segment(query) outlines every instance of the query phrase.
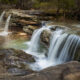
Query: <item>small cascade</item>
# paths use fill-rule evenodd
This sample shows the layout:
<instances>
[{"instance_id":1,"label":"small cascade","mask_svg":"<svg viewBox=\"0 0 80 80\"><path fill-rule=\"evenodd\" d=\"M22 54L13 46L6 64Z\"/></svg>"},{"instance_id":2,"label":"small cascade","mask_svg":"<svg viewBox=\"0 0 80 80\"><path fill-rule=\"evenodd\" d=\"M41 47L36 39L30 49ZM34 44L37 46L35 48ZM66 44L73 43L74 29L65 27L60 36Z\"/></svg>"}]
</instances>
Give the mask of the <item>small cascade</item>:
<instances>
[{"instance_id":1,"label":"small cascade","mask_svg":"<svg viewBox=\"0 0 80 80\"><path fill-rule=\"evenodd\" d=\"M62 44L68 35L69 34L63 33L65 34L62 34L63 30L57 30L59 31L55 31L52 33L51 42L50 40L50 45L48 55L48 60L51 62L55 62L56 61L56 57L60 49Z\"/></svg>"},{"instance_id":2,"label":"small cascade","mask_svg":"<svg viewBox=\"0 0 80 80\"><path fill-rule=\"evenodd\" d=\"M70 35L66 33L62 34L62 33L60 30L58 31L53 32L52 37L50 44L50 46L48 54L48 61L54 63L52 62L56 62L56 64L60 64L65 62L68 61L72 60L73 58L74 53L75 55L76 50L80 44L80 37L76 35L71 35L73 34Z\"/></svg>"},{"instance_id":3,"label":"small cascade","mask_svg":"<svg viewBox=\"0 0 80 80\"><path fill-rule=\"evenodd\" d=\"M0 17L0 24L3 20L3 17L5 13L5 11L3 11Z\"/></svg>"},{"instance_id":4,"label":"small cascade","mask_svg":"<svg viewBox=\"0 0 80 80\"><path fill-rule=\"evenodd\" d=\"M48 50L47 56L42 58L37 58L35 63L31 64L31 68L34 70L37 70L38 71L48 67L53 66L64 63L65 62L73 60L75 54L77 49L80 45L80 37L76 35L72 34L65 33L64 30L59 29L59 30L54 31L52 34L50 42L50 46ZM33 48L34 50L34 47Z\"/></svg>"},{"instance_id":5,"label":"small cascade","mask_svg":"<svg viewBox=\"0 0 80 80\"><path fill-rule=\"evenodd\" d=\"M27 53L31 53L29 54L36 56L34 57L36 61L37 62L30 64L30 66L33 70L37 70L38 71L48 67L53 66L64 63L65 62L67 62L73 60L75 54L77 49L78 49L79 46L80 48L80 36L78 36L74 34L69 34L66 32L65 31L65 30L58 28L60 29L56 29L54 32L53 30L50 41L50 45L48 49L48 51L45 56L45 52L39 52L40 46L40 37L41 33L45 30L51 30L49 29L53 26L48 26L43 23L42 22L42 27L39 29L35 30L33 34L30 42L27 42L27 44L29 47L26 51ZM55 25L54 26L55 28Z\"/></svg>"},{"instance_id":6,"label":"small cascade","mask_svg":"<svg viewBox=\"0 0 80 80\"><path fill-rule=\"evenodd\" d=\"M0 35L4 36L8 35L9 32L8 31L9 24L11 16L11 14L10 14L7 19L6 22L4 29L4 31L0 33Z\"/></svg>"},{"instance_id":7,"label":"small cascade","mask_svg":"<svg viewBox=\"0 0 80 80\"><path fill-rule=\"evenodd\" d=\"M80 37L76 35L69 35L65 43L64 44L64 45L60 53L60 57L59 55L57 62L58 61L59 64L63 63L67 61L73 60L75 54L77 49L80 45Z\"/></svg>"},{"instance_id":8,"label":"small cascade","mask_svg":"<svg viewBox=\"0 0 80 80\"><path fill-rule=\"evenodd\" d=\"M34 54L39 52L40 44L40 37L41 33L45 30L50 30L48 29L52 26L47 26L43 23L42 22L42 27L41 28L34 31L30 42L27 42L27 43L29 47L27 51L25 51L33 54L31 55L35 55L37 54Z\"/></svg>"},{"instance_id":9,"label":"small cascade","mask_svg":"<svg viewBox=\"0 0 80 80\"><path fill-rule=\"evenodd\" d=\"M5 25L4 32L8 32L9 23L10 21L11 15L11 13L8 17Z\"/></svg>"},{"instance_id":10,"label":"small cascade","mask_svg":"<svg viewBox=\"0 0 80 80\"><path fill-rule=\"evenodd\" d=\"M55 31L52 35L52 39L50 43L50 46L48 54L48 61L54 63L56 63L56 65L59 64L72 60L73 60L75 54L77 49L80 45L80 37L76 35L71 35L73 34L70 35L66 33L62 34L61 33L60 31L57 31L58 34L57 35Z\"/></svg>"}]
</instances>

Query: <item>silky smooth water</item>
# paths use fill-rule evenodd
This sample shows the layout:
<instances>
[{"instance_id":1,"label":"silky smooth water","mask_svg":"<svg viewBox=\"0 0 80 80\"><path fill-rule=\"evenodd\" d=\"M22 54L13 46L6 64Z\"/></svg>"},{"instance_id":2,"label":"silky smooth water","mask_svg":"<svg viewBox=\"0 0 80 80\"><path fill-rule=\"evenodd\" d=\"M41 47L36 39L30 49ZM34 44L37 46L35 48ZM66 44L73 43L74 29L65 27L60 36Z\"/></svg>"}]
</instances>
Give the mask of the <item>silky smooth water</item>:
<instances>
[{"instance_id":1,"label":"silky smooth water","mask_svg":"<svg viewBox=\"0 0 80 80\"><path fill-rule=\"evenodd\" d=\"M40 47L40 36L44 29L45 30L50 30L51 25L50 27L42 26L44 27L39 28L41 29L35 30L33 34L30 42L28 42L28 44L29 48L25 51L27 52L28 50L31 54L36 56L37 57L34 57L36 61L35 63L30 64L30 66L33 70L37 70L38 71L48 67L53 66L60 64L61 64L68 61L73 60L73 58L75 54L77 49L80 45L80 37L74 34L72 34L64 33L66 32L62 29L57 29L54 31L53 32L51 36L50 45L48 49L47 55L46 57L45 52L41 53L40 54L43 54L43 56L38 56L39 54L38 54L39 52L38 50Z\"/></svg>"},{"instance_id":2,"label":"silky smooth water","mask_svg":"<svg viewBox=\"0 0 80 80\"><path fill-rule=\"evenodd\" d=\"M2 23L5 12L6 11L3 11L0 17L0 25Z\"/></svg>"},{"instance_id":3,"label":"silky smooth water","mask_svg":"<svg viewBox=\"0 0 80 80\"><path fill-rule=\"evenodd\" d=\"M39 52L40 46L40 37L41 33L45 30L50 30L50 27L52 26L47 26L45 25L41 27L41 28L34 31L32 37L30 41L26 43L28 46L28 50L27 48L26 52L36 56L37 54L38 56L38 53L42 54ZM44 49L43 54L45 51Z\"/></svg>"},{"instance_id":4,"label":"silky smooth water","mask_svg":"<svg viewBox=\"0 0 80 80\"><path fill-rule=\"evenodd\" d=\"M48 55L48 60L51 62L55 62L56 61L56 57L59 51L59 47L60 48L62 43L63 43L65 39L65 38L69 35L65 33L63 34L62 35L63 30L57 30L59 31L55 31L52 33L52 37L50 38L52 38L50 42L50 45Z\"/></svg>"},{"instance_id":5,"label":"silky smooth water","mask_svg":"<svg viewBox=\"0 0 80 80\"><path fill-rule=\"evenodd\" d=\"M11 14L10 14L7 19L5 25L4 30L1 32L0 33L1 36L6 36L10 33L8 31L9 23L11 18Z\"/></svg>"},{"instance_id":6,"label":"silky smooth water","mask_svg":"<svg viewBox=\"0 0 80 80\"><path fill-rule=\"evenodd\" d=\"M60 56L58 58L58 63L63 63L67 61L69 61L73 59L76 51L77 49L80 45L80 37L76 35L69 35L65 43L64 44L64 45L60 53Z\"/></svg>"}]
</instances>

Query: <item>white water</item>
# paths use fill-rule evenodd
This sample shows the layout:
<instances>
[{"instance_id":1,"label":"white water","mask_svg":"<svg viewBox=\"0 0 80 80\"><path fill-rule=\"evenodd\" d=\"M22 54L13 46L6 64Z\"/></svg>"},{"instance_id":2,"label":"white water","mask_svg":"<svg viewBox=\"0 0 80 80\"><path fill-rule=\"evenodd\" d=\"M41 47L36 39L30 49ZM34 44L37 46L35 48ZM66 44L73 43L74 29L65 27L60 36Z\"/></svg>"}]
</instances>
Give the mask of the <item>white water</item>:
<instances>
[{"instance_id":1,"label":"white water","mask_svg":"<svg viewBox=\"0 0 80 80\"><path fill-rule=\"evenodd\" d=\"M0 25L2 23L4 14L5 14L5 11L3 11L0 17Z\"/></svg>"},{"instance_id":2,"label":"white water","mask_svg":"<svg viewBox=\"0 0 80 80\"><path fill-rule=\"evenodd\" d=\"M56 31L53 33L56 33L52 35L52 38L50 43L50 47L48 53L48 57L40 58L38 58L36 62L33 64L31 64L31 68L34 70L41 70L48 67L53 66L60 64L61 64L68 61L73 60L75 53L78 47L79 45L80 47L80 37L75 35L69 35L65 33L63 35L61 29L60 31Z\"/></svg>"},{"instance_id":3,"label":"white water","mask_svg":"<svg viewBox=\"0 0 80 80\"><path fill-rule=\"evenodd\" d=\"M7 19L4 30L4 32L8 32L9 23L11 18L11 14L10 14Z\"/></svg>"},{"instance_id":4,"label":"white water","mask_svg":"<svg viewBox=\"0 0 80 80\"><path fill-rule=\"evenodd\" d=\"M65 62L69 61L73 59L76 51L77 49L80 45L80 37L76 35L72 34L71 35L66 33L65 32L65 31L61 29L55 30L52 34L50 42L50 48L49 46L47 56L45 56L45 52L38 54L39 53L38 49L40 48L40 36L42 32L42 31L48 29L46 30L51 30L49 29L51 26L48 27L44 26L42 28L35 30L32 36L31 41L27 43L29 47L28 50L25 51L28 52L31 54L36 56L38 58L35 58L36 62L31 64L30 63L30 67L34 70L38 70L38 71L48 67L53 66L64 63ZM43 56L40 55L44 54L43 55Z\"/></svg>"},{"instance_id":5,"label":"white water","mask_svg":"<svg viewBox=\"0 0 80 80\"><path fill-rule=\"evenodd\" d=\"M0 35L5 36L7 36L9 34L8 29L11 16L11 14L10 14L7 19L6 22L4 29L4 31L0 33Z\"/></svg>"},{"instance_id":6,"label":"white water","mask_svg":"<svg viewBox=\"0 0 80 80\"><path fill-rule=\"evenodd\" d=\"M26 52L36 56L38 55L40 46L40 37L41 33L45 30L50 30L48 29L52 26L47 26L45 25L43 26L39 29L35 30L32 36L31 41L27 42L28 47L29 47L27 51L26 49ZM44 51L43 52L44 54Z\"/></svg>"},{"instance_id":7,"label":"white water","mask_svg":"<svg viewBox=\"0 0 80 80\"><path fill-rule=\"evenodd\" d=\"M50 46L48 54L48 60L51 62L55 62L56 61L56 57L59 51L59 49L61 45L65 39L68 35L69 34L64 33L63 35L62 32L64 31L60 30L58 31L53 32L52 37L50 44Z\"/></svg>"},{"instance_id":8,"label":"white water","mask_svg":"<svg viewBox=\"0 0 80 80\"><path fill-rule=\"evenodd\" d=\"M60 53L60 55L58 59L58 63L60 64L73 59L76 51L78 47L80 44L80 37L75 35L69 35L69 36L66 41L63 48L62 49Z\"/></svg>"}]
</instances>

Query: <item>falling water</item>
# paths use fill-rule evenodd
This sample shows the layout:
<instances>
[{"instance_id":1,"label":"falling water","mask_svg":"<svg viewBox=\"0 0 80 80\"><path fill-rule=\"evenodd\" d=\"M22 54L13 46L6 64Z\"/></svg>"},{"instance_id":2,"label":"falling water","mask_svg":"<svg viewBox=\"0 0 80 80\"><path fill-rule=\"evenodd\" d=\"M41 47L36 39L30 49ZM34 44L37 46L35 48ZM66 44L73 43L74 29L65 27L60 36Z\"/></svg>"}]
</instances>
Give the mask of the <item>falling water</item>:
<instances>
[{"instance_id":1,"label":"falling water","mask_svg":"<svg viewBox=\"0 0 80 80\"><path fill-rule=\"evenodd\" d=\"M65 33L63 34L62 35L63 30L57 30L59 31L55 31L52 33L51 42L50 40L50 45L48 55L48 60L51 62L55 62L56 61L56 57L58 53L62 43L63 43L65 39L65 38L69 35Z\"/></svg>"},{"instance_id":2,"label":"falling water","mask_svg":"<svg viewBox=\"0 0 80 80\"><path fill-rule=\"evenodd\" d=\"M35 70L41 70L48 67L53 66L58 64L56 60L57 60L57 56L59 53L59 51L61 47L61 44L62 46L64 42L68 36L68 34L62 32L65 32L62 30L57 30L53 32L51 37L50 46L48 50L48 54L47 52L48 56L43 58L39 58L35 64L34 63L34 67L32 67L34 71ZM32 66L33 66L33 65L32 64Z\"/></svg>"},{"instance_id":3,"label":"falling water","mask_svg":"<svg viewBox=\"0 0 80 80\"><path fill-rule=\"evenodd\" d=\"M0 24L2 22L4 14L5 14L5 11L3 11L0 17Z\"/></svg>"},{"instance_id":4,"label":"falling water","mask_svg":"<svg viewBox=\"0 0 80 80\"><path fill-rule=\"evenodd\" d=\"M48 29L46 28L43 28L39 29L34 32L31 40L31 44L32 44L29 49L31 51L38 51L39 48L40 36L43 30Z\"/></svg>"},{"instance_id":5,"label":"falling water","mask_svg":"<svg viewBox=\"0 0 80 80\"><path fill-rule=\"evenodd\" d=\"M34 53L38 53L39 52L40 44L40 37L41 33L45 30L50 30L48 29L52 26L47 26L44 24L43 23L41 28L34 31L30 42L27 43L29 47L27 51L25 51L33 54L31 55L37 55Z\"/></svg>"},{"instance_id":6,"label":"falling water","mask_svg":"<svg viewBox=\"0 0 80 80\"><path fill-rule=\"evenodd\" d=\"M75 54L77 49L80 45L80 37L76 35L71 35L73 34L70 35L66 33L65 34L63 30L58 30L53 32L51 37L50 46L47 54L49 55L46 57L37 59L36 63L35 63L30 66L35 66L31 68L34 70L41 70L48 67L53 66L60 64L61 64L68 61L73 60Z\"/></svg>"},{"instance_id":7,"label":"falling water","mask_svg":"<svg viewBox=\"0 0 80 80\"><path fill-rule=\"evenodd\" d=\"M69 35L69 36L64 44L64 46L61 51L60 54L60 56L58 58L58 63L63 63L67 61L69 61L73 59L77 49L80 45L80 37L76 35Z\"/></svg>"},{"instance_id":8,"label":"falling water","mask_svg":"<svg viewBox=\"0 0 80 80\"><path fill-rule=\"evenodd\" d=\"M62 33L60 30L58 31L53 32L52 37L52 39L50 43L50 46L48 54L48 61L55 63L57 64L55 65L63 63L67 61L69 61L73 59L73 56L76 52L76 50L80 44L80 37L76 35L71 35L73 34L70 35L66 33L62 34Z\"/></svg>"},{"instance_id":9,"label":"falling water","mask_svg":"<svg viewBox=\"0 0 80 80\"><path fill-rule=\"evenodd\" d=\"M4 36L8 35L9 32L8 31L9 24L11 16L11 14L10 14L7 19L6 22L4 29L4 31L0 33L0 35Z\"/></svg>"},{"instance_id":10,"label":"falling water","mask_svg":"<svg viewBox=\"0 0 80 80\"><path fill-rule=\"evenodd\" d=\"M46 56L43 51L43 53L39 53L45 55L42 57L37 56L39 52L40 44L40 36L44 29L45 30L50 30L51 26L46 26L44 23L43 26L39 29L35 30L32 36L31 41L27 43L29 47L27 51L25 52L29 52L31 54L36 56L37 58L35 63L31 64L30 63L30 67L34 70L38 70L38 71L48 67L53 66L60 64L61 64L68 61L73 60L75 54L77 49L80 45L80 37L74 34L69 34L64 32L66 31L62 29L57 29L53 32L51 36L50 45L48 49L48 53L45 53L48 55Z\"/></svg>"},{"instance_id":11,"label":"falling water","mask_svg":"<svg viewBox=\"0 0 80 80\"><path fill-rule=\"evenodd\" d=\"M8 17L5 25L4 32L8 32L9 23L10 21L11 15L11 13Z\"/></svg>"}]
</instances>

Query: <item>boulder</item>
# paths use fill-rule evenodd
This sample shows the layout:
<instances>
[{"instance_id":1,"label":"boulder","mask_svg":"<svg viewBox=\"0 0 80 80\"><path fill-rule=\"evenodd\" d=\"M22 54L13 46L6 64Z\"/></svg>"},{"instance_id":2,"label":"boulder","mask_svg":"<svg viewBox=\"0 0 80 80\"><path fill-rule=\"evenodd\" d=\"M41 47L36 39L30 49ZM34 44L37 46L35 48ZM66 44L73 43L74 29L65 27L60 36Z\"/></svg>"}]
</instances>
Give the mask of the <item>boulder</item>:
<instances>
[{"instance_id":1,"label":"boulder","mask_svg":"<svg viewBox=\"0 0 80 80\"><path fill-rule=\"evenodd\" d=\"M50 43L50 39L51 35L54 31L62 29L60 30L64 30L63 34L65 32L66 32L70 34L70 29L64 26L57 26L51 25L50 30L44 30L41 35L41 42L44 44L46 44L44 45L48 47Z\"/></svg>"},{"instance_id":2,"label":"boulder","mask_svg":"<svg viewBox=\"0 0 80 80\"><path fill-rule=\"evenodd\" d=\"M32 55L30 55L21 50L13 49L0 49L0 54L3 54L1 55L5 54L7 59L7 57L10 58L12 56L22 59L28 62L35 62L35 61ZM4 56L4 58L5 58L5 57Z\"/></svg>"},{"instance_id":3,"label":"boulder","mask_svg":"<svg viewBox=\"0 0 80 80\"><path fill-rule=\"evenodd\" d=\"M44 30L41 35L41 42L47 46L49 46L50 39L51 33L51 31L49 30Z\"/></svg>"},{"instance_id":4,"label":"boulder","mask_svg":"<svg viewBox=\"0 0 80 80\"><path fill-rule=\"evenodd\" d=\"M1 80L6 80L4 79L9 80L79 80L80 78L80 63L75 61L71 61L73 62L70 62L63 64L52 67L50 67L46 69L39 72L33 72L29 74L22 76L17 76L13 77L15 76L8 74L5 75L5 74L2 75L1 73L0 76Z\"/></svg>"},{"instance_id":5,"label":"boulder","mask_svg":"<svg viewBox=\"0 0 80 80\"><path fill-rule=\"evenodd\" d=\"M28 26L24 26L23 29L23 31L30 35L32 35L32 34L34 31L35 30L39 27L29 25Z\"/></svg>"},{"instance_id":6,"label":"boulder","mask_svg":"<svg viewBox=\"0 0 80 80\"><path fill-rule=\"evenodd\" d=\"M78 62L74 62L76 61L72 62L69 62L65 64L63 64L56 66L48 68L39 72L40 73L35 73L34 75L27 77L26 75L25 79L32 80L79 80L80 76L80 63Z\"/></svg>"},{"instance_id":7,"label":"boulder","mask_svg":"<svg viewBox=\"0 0 80 80\"><path fill-rule=\"evenodd\" d=\"M1 65L5 68L7 72L11 72L12 74L19 75L23 75L27 73L28 74L27 72L33 72L29 67L29 63L35 62L34 58L32 58L34 57L26 53L21 50L11 49L0 49L0 59Z\"/></svg>"}]
</instances>

